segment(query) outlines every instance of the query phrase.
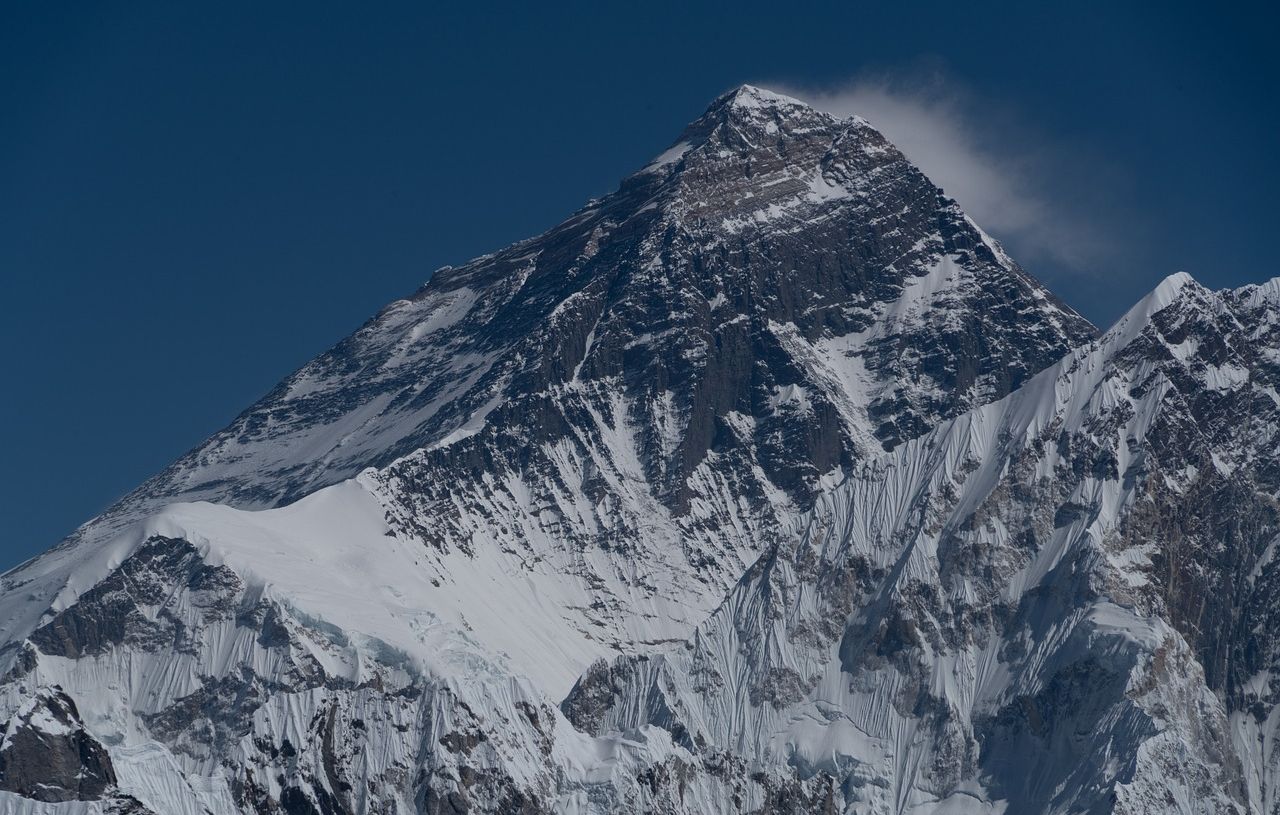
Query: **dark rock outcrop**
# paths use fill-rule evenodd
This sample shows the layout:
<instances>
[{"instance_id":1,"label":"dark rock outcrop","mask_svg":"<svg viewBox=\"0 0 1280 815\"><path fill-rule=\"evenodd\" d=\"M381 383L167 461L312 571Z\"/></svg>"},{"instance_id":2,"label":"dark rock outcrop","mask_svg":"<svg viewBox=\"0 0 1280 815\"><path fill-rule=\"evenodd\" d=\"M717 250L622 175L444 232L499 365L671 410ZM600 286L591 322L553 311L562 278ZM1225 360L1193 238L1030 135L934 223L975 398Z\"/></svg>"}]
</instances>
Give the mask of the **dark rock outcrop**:
<instances>
[{"instance_id":1,"label":"dark rock outcrop","mask_svg":"<svg viewBox=\"0 0 1280 815\"><path fill-rule=\"evenodd\" d=\"M58 688L40 690L6 725L0 747L0 789L45 802L94 801L104 798L116 783L116 776L107 750L85 730L74 701Z\"/></svg>"}]
</instances>

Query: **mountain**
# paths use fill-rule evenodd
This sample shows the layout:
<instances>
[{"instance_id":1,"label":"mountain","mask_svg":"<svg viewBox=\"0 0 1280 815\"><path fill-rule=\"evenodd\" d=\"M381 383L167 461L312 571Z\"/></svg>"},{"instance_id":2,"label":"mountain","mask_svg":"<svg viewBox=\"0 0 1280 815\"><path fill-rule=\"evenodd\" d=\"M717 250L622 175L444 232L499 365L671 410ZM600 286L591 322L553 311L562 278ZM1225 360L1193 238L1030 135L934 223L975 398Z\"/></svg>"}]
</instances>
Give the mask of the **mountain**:
<instances>
[{"instance_id":1,"label":"mountain","mask_svg":"<svg viewBox=\"0 0 1280 815\"><path fill-rule=\"evenodd\" d=\"M883 458L859 466L750 568L722 606L681 647L595 665L563 704L572 721L592 733L657 725L697 753L721 748L760 763L833 776L857 812L1275 812L1276 638L1277 444L1280 440L1276 322L1280 284L1212 294L1183 274L1171 277L1097 341L1084 345L1010 396L942 424Z\"/></svg>"},{"instance_id":2,"label":"mountain","mask_svg":"<svg viewBox=\"0 0 1280 815\"><path fill-rule=\"evenodd\" d=\"M746 85L718 99L659 157L547 233L433 277L296 373L220 432L54 549L0 579L0 809L22 813L795 812L1273 812L1272 569L1280 286L1211 293L1184 276L1172 278L1102 336L1022 270L864 119L836 119L786 97Z\"/></svg>"},{"instance_id":3,"label":"mountain","mask_svg":"<svg viewBox=\"0 0 1280 815\"><path fill-rule=\"evenodd\" d=\"M232 424L78 534L92 543L172 502L203 500L249 509L279 506L372 467L395 501L395 525L405 536L429 543L428 565L447 583L456 557L490 549L537 566L574 608L554 615L611 650L684 635L749 564L778 519L808 505L821 484L855 461L921 433L939 419L1001 396L1092 334L1092 328L1027 276L894 148L861 119L839 120L787 98L746 86L720 98L658 159L545 235L455 269L439 270L411 300L395 302L357 333L298 372ZM566 691L577 671L565 663L557 680Z\"/></svg>"}]
</instances>

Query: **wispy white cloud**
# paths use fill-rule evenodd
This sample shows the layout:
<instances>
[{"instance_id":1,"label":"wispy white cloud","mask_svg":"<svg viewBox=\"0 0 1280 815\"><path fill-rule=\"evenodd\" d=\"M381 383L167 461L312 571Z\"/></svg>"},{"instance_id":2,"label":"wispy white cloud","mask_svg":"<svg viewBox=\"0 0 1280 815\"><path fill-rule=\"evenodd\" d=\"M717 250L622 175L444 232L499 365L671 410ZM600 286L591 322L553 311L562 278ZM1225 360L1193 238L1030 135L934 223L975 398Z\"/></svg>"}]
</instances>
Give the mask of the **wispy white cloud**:
<instances>
[{"instance_id":1,"label":"wispy white cloud","mask_svg":"<svg viewBox=\"0 0 1280 815\"><path fill-rule=\"evenodd\" d=\"M778 89L837 115L861 115L903 151L924 173L962 206L984 229L1008 245L1014 255L1031 264L1040 259L1074 272L1095 272L1100 259L1110 254L1112 241L1105 226L1096 221L1071 188L1080 180L1064 178L1082 163L1070 148L1029 130L1006 111L999 111L943 75L866 76L834 88L818 89L782 86Z\"/></svg>"}]
</instances>

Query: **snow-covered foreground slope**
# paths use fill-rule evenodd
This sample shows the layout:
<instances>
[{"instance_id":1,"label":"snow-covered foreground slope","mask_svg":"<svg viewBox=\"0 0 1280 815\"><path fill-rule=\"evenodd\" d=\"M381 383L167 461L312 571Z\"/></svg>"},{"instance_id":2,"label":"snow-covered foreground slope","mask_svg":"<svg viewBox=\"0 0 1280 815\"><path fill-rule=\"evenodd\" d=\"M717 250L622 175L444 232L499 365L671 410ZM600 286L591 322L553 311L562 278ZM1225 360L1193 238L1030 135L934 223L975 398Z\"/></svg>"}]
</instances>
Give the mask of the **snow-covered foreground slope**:
<instances>
[{"instance_id":1,"label":"snow-covered foreground slope","mask_svg":"<svg viewBox=\"0 0 1280 815\"><path fill-rule=\"evenodd\" d=\"M661 157L547 234L448 271L297 373L233 424L57 548L0 579L0 811L205 813L700 812L1271 812L1276 782L1273 587L1280 361L1276 284L1213 294L1184 276L1171 278L1102 338L1025 274L865 121L833 119L789 99L746 86L720 99Z\"/></svg>"},{"instance_id":2,"label":"snow-covered foreground slope","mask_svg":"<svg viewBox=\"0 0 1280 815\"><path fill-rule=\"evenodd\" d=\"M53 605L53 614L8 658L15 667L3 689L4 708L22 712L35 688L57 688L76 701L84 727L111 755L118 791L157 813L254 810L419 811L442 793L433 773L457 779L459 762L473 762L492 804L526 795L553 801L617 762L624 765L650 750L646 740L590 739L571 730L541 686L567 688L577 668L604 650L577 640L549 610L576 598L548 596L551 586L498 559L467 561L466 592L438 585L420 565L423 544L391 535L378 496L355 479L324 489L284 509L250 512L205 503L173 505L102 547L102 558L76 571L85 587ZM670 751L663 734L656 734L657 760ZM20 714L10 724L10 734L25 732ZM357 783L363 788L362 804L348 795Z\"/></svg>"},{"instance_id":3,"label":"snow-covered foreground slope","mask_svg":"<svg viewBox=\"0 0 1280 815\"><path fill-rule=\"evenodd\" d=\"M486 811L724 811L744 782L750 800L764 802L776 783L747 782L742 776L687 778L679 788L655 787L645 774L687 772L692 758L660 729L592 736L574 730L557 705L584 667L614 651L566 623L566 613L582 601L583 585L555 569L535 569L496 550L454 556L446 584L424 567L422 541L400 537L386 520L388 497L364 476L324 489L285 508L252 512L204 503L172 505L101 547L94 562L79 563L72 581L26 639L6 649L0 709L13 712L7 738L34 733L31 694L65 694L78 707L75 724L108 759L112 784L85 795L48 783L48 756L36 755L30 775L4 779L32 800L0 800L18 812L44 812L36 801L91 799L127 811L177 813L261 811L345 812ZM39 561L28 568L26 589L66 580L58 568L41 575ZM24 597L9 591L0 606L9 619L25 611Z\"/></svg>"}]
</instances>

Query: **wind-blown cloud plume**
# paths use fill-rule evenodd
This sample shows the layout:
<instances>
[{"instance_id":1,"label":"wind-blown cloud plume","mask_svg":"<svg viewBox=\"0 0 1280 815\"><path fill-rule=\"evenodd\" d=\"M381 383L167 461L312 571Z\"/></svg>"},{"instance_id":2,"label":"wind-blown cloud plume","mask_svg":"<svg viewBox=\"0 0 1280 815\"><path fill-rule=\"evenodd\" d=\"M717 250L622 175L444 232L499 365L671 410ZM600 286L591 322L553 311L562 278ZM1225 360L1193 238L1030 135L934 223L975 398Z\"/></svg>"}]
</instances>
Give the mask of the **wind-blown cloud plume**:
<instances>
[{"instance_id":1,"label":"wind-blown cloud plume","mask_svg":"<svg viewBox=\"0 0 1280 815\"><path fill-rule=\"evenodd\" d=\"M1076 272L1096 271L1098 259L1110 254L1110 240L1101 225L1070 205L1072 181L1065 178L1068 149L1022 127L1008 117L985 110L972 94L936 75L920 81L883 77L860 79L833 89L780 88L786 92L835 115L861 115L895 144L986 230L1008 245L1015 255L1029 262L1040 260Z\"/></svg>"}]
</instances>

